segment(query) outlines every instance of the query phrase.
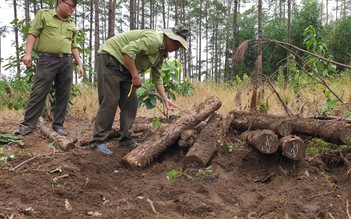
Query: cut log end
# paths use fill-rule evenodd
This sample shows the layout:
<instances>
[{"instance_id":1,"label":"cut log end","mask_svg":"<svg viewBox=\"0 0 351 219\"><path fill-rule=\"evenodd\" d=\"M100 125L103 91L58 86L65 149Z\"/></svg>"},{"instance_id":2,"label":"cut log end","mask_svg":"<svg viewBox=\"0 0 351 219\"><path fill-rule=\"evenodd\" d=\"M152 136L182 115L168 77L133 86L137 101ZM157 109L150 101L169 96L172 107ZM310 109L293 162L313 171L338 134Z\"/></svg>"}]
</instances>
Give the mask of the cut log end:
<instances>
[{"instance_id":1,"label":"cut log end","mask_svg":"<svg viewBox=\"0 0 351 219\"><path fill-rule=\"evenodd\" d=\"M282 151L282 155L290 159L295 160L299 160L303 158L305 154L306 146L303 140L300 138L296 136L287 136L280 139L280 145L283 152Z\"/></svg>"},{"instance_id":2,"label":"cut log end","mask_svg":"<svg viewBox=\"0 0 351 219\"><path fill-rule=\"evenodd\" d=\"M351 125L348 125L342 128L341 129L340 134L340 138L342 142L343 143L349 145L351 145Z\"/></svg>"},{"instance_id":3,"label":"cut log end","mask_svg":"<svg viewBox=\"0 0 351 219\"><path fill-rule=\"evenodd\" d=\"M184 158L183 163L183 169L190 168L201 168L205 167L205 164L203 160L202 160L197 156L188 156Z\"/></svg>"},{"instance_id":4,"label":"cut log end","mask_svg":"<svg viewBox=\"0 0 351 219\"><path fill-rule=\"evenodd\" d=\"M281 136L286 136L291 135L293 128L292 130L292 126L290 122L288 121L281 121L277 127L276 128L276 132Z\"/></svg>"},{"instance_id":5,"label":"cut log end","mask_svg":"<svg viewBox=\"0 0 351 219\"><path fill-rule=\"evenodd\" d=\"M278 149L278 140L277 136L269 134L264 134L260 136L259 136L257 140L257 144L255 146L256 149L265 154L270 154L275 153Z\"/></svg>"}]
</instances>

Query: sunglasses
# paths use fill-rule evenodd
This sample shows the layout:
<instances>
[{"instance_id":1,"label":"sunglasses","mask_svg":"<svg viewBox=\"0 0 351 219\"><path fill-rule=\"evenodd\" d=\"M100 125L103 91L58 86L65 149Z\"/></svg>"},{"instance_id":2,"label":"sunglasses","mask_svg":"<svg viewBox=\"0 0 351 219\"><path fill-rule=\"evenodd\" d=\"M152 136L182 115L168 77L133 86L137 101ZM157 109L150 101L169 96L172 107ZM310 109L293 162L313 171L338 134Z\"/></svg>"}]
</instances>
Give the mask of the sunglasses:
<instances>
[{"instance_id":1,"label":"sunglasses","mask_svg":"<svg viewBox=\"0 0 351 219\"><path fill-rule=\"evenodd\" d=\"M68 5L71 10L75 10L76 6L72 4L70 4L68 3L64 0L61 1Z\"/></svg>"}]
</instances>

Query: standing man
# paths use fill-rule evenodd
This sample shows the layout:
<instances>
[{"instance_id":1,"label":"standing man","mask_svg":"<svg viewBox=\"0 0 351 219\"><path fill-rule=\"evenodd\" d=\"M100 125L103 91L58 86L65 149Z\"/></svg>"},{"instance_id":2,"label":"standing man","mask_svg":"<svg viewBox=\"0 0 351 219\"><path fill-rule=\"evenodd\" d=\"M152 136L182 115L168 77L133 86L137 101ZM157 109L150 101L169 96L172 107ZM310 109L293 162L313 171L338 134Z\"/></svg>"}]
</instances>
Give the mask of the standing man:
<instances>
[{"instance_id":1,"label":"standing man","mask_svg":"<svg viewBox=\"0 0 351 219\"><path fill-rule=\"evenodd\" d=\"M16 134L24 135L30 133L32 129L36 127L36 124L42 112L46 97L49 92L54 81L56 99L56 103L54 107L54 120L52 126L55 131L60 135L67 135L63 127L68 102L70 95L73 78L73 57L78 66L79 79L84 73L78 50L78 45L76 41L77 29L75 23L70 17L75 10L77 4L77 0L57 0L56 9L40 9L36 15L28 35L26 47L26 53L23 59L23 63L27 66L31 66L32 62L31 53L35 45L40 55L36 71L36 77L25 113L24 120Z\"/></svg>"},{"instance_id":2,"label":"standing man","mask_svg":"<svg viewBox=\"0 0 351 219\"><path fill-rule=\"evenodd\" d=\"M187 38L190 34L189 30L182 26L177 26L170 29L165 29L159 33L152 30L133 30L119 34L107 40L102 46L97 57L98 89L100 107L97 113L93 131L93 137L90 145L97 151L110 156L113 152L107 148L106 141L110 134L118 105L120 108L120 145L125 146L136 147L138 144L132 137L131 127L136 117L137 109L137 102L136 89L142 86L142 82L139 73L144 72L150 68L152 81L158 92L165 102L166 107L170 110L174 110L174 106L171 100L169 100L164 90L163 83L161 76L161 70L164 59L168 57L168 53L175 51L182 47L187 48L188 46Z\"/></svg>"}]
</instances>

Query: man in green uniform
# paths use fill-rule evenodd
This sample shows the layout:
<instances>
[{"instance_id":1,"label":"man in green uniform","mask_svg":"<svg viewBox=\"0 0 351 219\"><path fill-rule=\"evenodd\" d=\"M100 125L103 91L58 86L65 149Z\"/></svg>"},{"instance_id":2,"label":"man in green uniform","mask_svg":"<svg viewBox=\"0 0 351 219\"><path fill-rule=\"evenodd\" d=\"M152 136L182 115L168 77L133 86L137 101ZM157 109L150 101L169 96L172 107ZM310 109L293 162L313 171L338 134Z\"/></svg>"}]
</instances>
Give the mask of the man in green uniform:
<instances>
[{"instance_id":1,"label":"man in green uniform","mask_svg":"<svg viewBox=\"0 0 351 219\"><path fill-rule=\"evenodd\" d=\"M100 106L95 119L93 134L91 145L97 151L107 155L112 154L105 143L111 132L116 111L118 106L120 107L120 140L119 142L121 146L130 146L134 147L139 144L131 137L132 132L131 128L136 116L137 110L137 102L136 89L142 86L142 82L138 73L144 72L151 67L151 75L152 81L158 92L165 102L166 107L171 110L174 110L174 106L171 100L169 100L164 90L163 83L161 76L161 69L164 59L168 57L168 53L175 51L182 47L187 48L188 46L187 38L190 34L189 30L182 26L177 26L171 29L165 29L159 33L152 30L133 30L119 34L107 40L102 46L97 57L98 90Z\"/></svg>"},{"instance_id":2,"label":"man in green uniform","mask_svg":"<svg viewBox=\"0 0 351 219\"><path fill-rule=\"evenodd\" d=\"M25 113L24 120L21 124L19 130L16 131L16 134L24 135L30 133L32 129L36 127L36 124L42 112L46 97L49 92L54 81L56 97L56 102L54 110L54 120L52 126L55 131L60 135L66 135L63 125L65 119L67 104L69 99L73 77L73 66L72 55L78 66L78 73L81 78L84 73L78 50L78 45L76 41L77 28L74 22L70 17L73 13L77 4L77 0L57 0L56 9L40 9L36 15L28 35L25 55L22 61L27 66L31 66L32 62L31 53L35 45L40 55L36 71L36 77Z\"/></svg>"}]
</instances>

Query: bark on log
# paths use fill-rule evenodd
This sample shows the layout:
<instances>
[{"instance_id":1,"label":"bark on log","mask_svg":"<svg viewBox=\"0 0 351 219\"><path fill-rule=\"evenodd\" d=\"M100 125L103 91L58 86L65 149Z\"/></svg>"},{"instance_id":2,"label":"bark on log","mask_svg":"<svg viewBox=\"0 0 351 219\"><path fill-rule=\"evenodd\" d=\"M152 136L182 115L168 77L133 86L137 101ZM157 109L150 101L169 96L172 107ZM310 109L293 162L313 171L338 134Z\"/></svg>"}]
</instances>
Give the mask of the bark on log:
<instances>
[{"instance_id":1,"label":"bark on log","mask_svg":"<svg viewBox=\"0 0 351 219\"><path fill-rule=\"evenodd\" d=\"M72 139L70 139L64 136L59 135L54 131L50 128L46 127L45 124L44 119L41 117L40 117L37 124L39 129L41 132L43 134L48 137L56 143L62 150L66 151L75 147L75 142L77 142L77 140L76 138Z\"/></svg>"},{"instance_id":2,"label":"bark on log","mask_svg":"<svg viewBox=\"0 0 351 219\"><path fill-rule=\"evenodd\" d=\"M229 112L227 116L223 121L222 130L223 135L226 135L228 132L230 128L232 122L234 118L234 112L232 111L233 112Z\"/></svg>"},{"instance_id":3,"label":"bark on log","mask_svg":"<svg viewBox=\"0 0 351 219\"><path fill-rule=\"evenodd\" d=\"M129 168L134 169L142 168L149 164L155 157L163 151L169 146L176 142L179 138L182 131L193 128L202 121L208 117L221 107L221 102L218 97L212 97L197 106L193 111L190 111L182 116L176 121L161 129L155 132L154 135L145 141L140 145L122 158L122 163Z\"/></svg>"},{"instance_id":4,"label":"bark on log","mask_svg":"<svg viewBox=\"0 0 351 219\"><path fill-rule=\"evenodd\" d=\"M295 160L299 160L303 158L305 153L306 147L306 146L304 142L300 137L292 135L288 135L290 136L285 136L280 139L279 140L279 146L281 147L282 151L282 155L290 159Z\"/></svg>"},{"instance_id":5,"label":"bark on log","mask_svg":"<svg viewBox=\"0 0 351 219\"><path fill-rule=\"evenodd\" d=\"M257 113L252 113L241 111L233 111L229 113L233 115L233 119L231 123L232 126L236 129L244 131L250 130L261 129L269 129L273 131L281 136L286 136L291 134L292 132L292 127L291 122L287 120L283 117L280 117L276 116L272 117L267 114Z\"/></svg>"},{"instance_id":6,"label":"bark on log","mask_svg":"<svg viewBox=\"0 0 351 219\"><path fill-rule=\"evenodd\" d=\"M212 115L207 124L202 130L198 136L195 142L188 152L183 161L183 168L196 167L205 167L217 149L218 141L222 135L221 130L221 125L222 117L216 113Z\"/></svg>"},{"instance_id":7,"label":"bark on log","mask_svg":"<svg viewBox=\"0 0 351 219\"><path fill-rule=\"evenodd\" d=\"M278 150L279 144L278 138L276 134L271 130L253 130L251 131L247 131L243 133L238 137L243 140L244 140L248 143L247 144L265 154L270 154L274 153Z\"/></svg>"},{"instance_id":8,"label":"bark on log","mask_svg":"<svg viewBox=\"0 0 351 219\"><path fill-rule=\"evenodd\" d=\"M290 119L295 121L292 122L293 132L297 134L307 135L324 139L324 140L335 143L351 145L351 125L345 122L339 121L334 121L320 120L308 118L294 118Z\"/></svg>"}]
</instances>

